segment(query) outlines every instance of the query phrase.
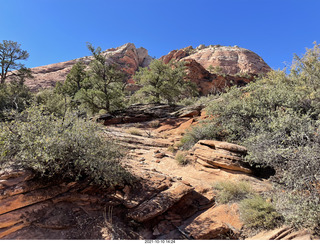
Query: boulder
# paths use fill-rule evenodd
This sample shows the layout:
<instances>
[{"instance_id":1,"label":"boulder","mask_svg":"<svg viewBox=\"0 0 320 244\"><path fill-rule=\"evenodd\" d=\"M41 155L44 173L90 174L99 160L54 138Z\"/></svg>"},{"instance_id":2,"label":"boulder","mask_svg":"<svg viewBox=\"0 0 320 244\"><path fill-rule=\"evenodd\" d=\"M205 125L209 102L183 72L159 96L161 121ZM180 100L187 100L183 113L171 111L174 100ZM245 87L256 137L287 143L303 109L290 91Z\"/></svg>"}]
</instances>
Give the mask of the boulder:
<instances>
[{"instance_id":1,"label":"boulder","mask_svg":"<svg viewBox=\"0 0 320 244\"><path fill-rule=\"evenodd\" d=\"M138 222L145 222L154 218L158 216L166 211L176 203L184 196L191 192L193 188L184 184L180 183L176 183L167 190L161 192L151 199L144 202L130 212L129 211L128 217Z\"/></svg>"},{"instance_id":2,"label":"boulder","mask_svg":"<svg viewBox=\"0 0 320 244\"><path fill-rule=\"evenodd\" d=\"M196 158L196 162L204 166L224 169L246 173L253 173L248 164L243 161L243 156L246 154L247 150L245 147L230 143L211 140L199 140L190 151L192 156L193 154Z\"/></svg>"},{"instance_id":3,"label":"boulder","mask_svg":"<svg viewBox=\"0 0 320 244\"><path fill-rule=\"evenodd\" d=\"M220 205L216 207L213 207L202 213L195 218L183 225L183 229L191 236L195 239L199 240L210 239L223 239L223 237L226 233L231 232L233 233L234 237L240 233L240 229L244 226L240 218L238 212L238 204L233 204L231 205Z\"/></svg>"}]
</instances>

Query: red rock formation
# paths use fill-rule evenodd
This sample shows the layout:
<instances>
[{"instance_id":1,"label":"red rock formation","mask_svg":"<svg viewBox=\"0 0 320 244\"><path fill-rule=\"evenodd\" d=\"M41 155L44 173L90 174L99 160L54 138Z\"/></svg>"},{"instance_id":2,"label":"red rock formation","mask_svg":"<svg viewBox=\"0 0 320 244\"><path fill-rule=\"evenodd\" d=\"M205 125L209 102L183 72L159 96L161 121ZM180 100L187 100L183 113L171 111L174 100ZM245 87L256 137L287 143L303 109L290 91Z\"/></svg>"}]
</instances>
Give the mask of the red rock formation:
<instances>
[{"instance_id":1,"label":"red rock formation","mask_svg":"<svg viewBox=\"0 0 320 244\"><path fill-rule=\"evenodd\" d=\"M235 47L213 46L211 45L207 47L201 45L194 50L191 46L178 50L174 50L159 59L167 63L171 60L178 60L186 61L186 65L188 69L188 78L197 84L201 95L205 95L223 90L225 87L233 85L243 85L253 80L254 76L258 74L264 74L271 70L269 66L256 54L246 49ZM147 67L153 59L148 54L147 50L143 48L137 48L131 42L116 48L112 48L102 52L107 58L107 62L111 64L117 64L128 74L127 89L131 91L139 89L134 83L132 77L139 67ZM63 82L74 64L80 60L87 64L92 60L92 56L34 68L31 69L34 78L26 80L26 84L32 91L36 91L40 89L54 87L57 81ZM212 67L218 67L222 71L217 74L208 71ZM244 74L248 74L244 78Z\"/></svg>"},{"instance_id":2,"label":"red rock formation","mask_svg":"<svg viewBox=\"0 0 320 244\"><path fill-rule=\"evenodd\" d=\"M32 91L36 91L43 88L48 88L53 87L58 82L63 82L74 64L79 61L83 61L85 64L89 64L92 59L92 56L90 56L64 62L37 67L31 68L32 74L35 78L28 79L25 84L30 87ZM136 48L134 44L128 43L124 45L117 48L111 48L101 53L107 57L107 62L110 63L119 65L130 77L137 71L139 67L144 67L148 66L152 59L148 54L147 50L143 48ZM129 80L129 82L133 82Z\"/></svg>"},{"instance_id":3,"label":"red rock formation","mask_svg":"<svg viewBox=\"0 0 320 244\"><path fill-rule=\"evenodd\" d=\"M216 46L211 45L207 47L201 45L195 49L191 47L184 48L180 50L176 50L172 51L167 55L161 57L160 59L167 63L171 60L181 60L192 59L196 61L208 70L210 66L215 67L220 67L223 73L230 75L234 75L240 73L254 74L255 75L260 74L264 74L272 70L266 63L265 63L263 59L253 52L247 49L241 48L236 46L232 47L223 46L215 45Z\"/></svg>"},{"instance_id":4,"label":"red rock formation","mask_svg":"<svg viewBox=\"0 0 320 244\"><path fill-rule=\"evenodd\" d=\"M159 59L167 63L173 60L186 62L188 79L197 84L201 95L205 95L222 91L227 87L234 85L242 86L253 80L256 75L264 74L272 70L258 55L251 51L246 49L237 47L215 46L211 45L207 47L201 45L194 50L191 46L178 50L174 50ZM214 68L221 70L219 72L213 73Z\"/></svg>"},{"instance_id":5,"label":"red rock formation","mask_svg":"<svg viewBox=\"0 0 320 244\"><path fill-rule=\"evenodd\" d=\"M177 60L177 61L182 59L183 58L188 56L189 55L190 55L191 50L193 50L192 46L188 46L188 47L178 50L174 50L170 52L166 55L161 57L160 60L164 61L164 63L168 63L172 60Z\"/></svg>"},{"instance_id":6,"label":"red rock formation","mask_svg":"<svg viewBox=\"0 0 320 244\"><path fill-rule=\"evenodd\" d=\"M248 83L253 80L254 76L243 77L241 76L222 75L212 74L196 61L192 59L183 59L186 63L187 71L187 78L191 81L197 84L200 95L215 94L216 92L223 91L225 88L233 85L242 86Z\"/></svg>"}]
</instances>

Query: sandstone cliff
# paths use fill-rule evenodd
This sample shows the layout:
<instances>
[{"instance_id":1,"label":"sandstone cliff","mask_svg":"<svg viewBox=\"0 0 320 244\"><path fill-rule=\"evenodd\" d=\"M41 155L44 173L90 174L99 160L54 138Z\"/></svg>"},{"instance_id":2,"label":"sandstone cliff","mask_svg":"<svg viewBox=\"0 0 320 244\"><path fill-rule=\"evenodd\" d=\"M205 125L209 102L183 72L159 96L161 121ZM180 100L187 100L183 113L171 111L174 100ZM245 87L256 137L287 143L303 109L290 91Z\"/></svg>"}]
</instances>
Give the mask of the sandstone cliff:
<instances>
[{"instance_id":1,"label":"sandstone cliff","mask_svg":"<svg viewBox=\"0 0 320 244\"><path fill-rule=\"evenodd\" d=\"M167 63L172 60L179 61L186 61L188 78L197 84L200 94L205 95L222 91L227 87L235 85L242 86L252 81L255 76L268 73L271 69L263 60L263 59L253 52L244 48L215 45L211 45L207 47L202 44L195 49L191 46L178 50L174 50L159 59Z\"/></svg>"},{"instance_id":2,"label":"sandstone cliff","mask_svg":"<svg viewBox=\"0 0 320 244\"><path fill-rule=\"evenodd\" d=\"M200 94L204 95L217 92L223 90L225 87L235 85L241 86L253 80L255 75L266 73L272 69L256 54L244 48L235 47L215 46L211 45L207 47L201 45L195 49L190 46L180 50L173 50L167 55L161 57L160 59L167 63L171 60L181 61L186 61L187 71L189 79L197 84ZM132 77L139 67L147 67L152 60L145 48L137 48L131 42L116 48L111 48L102 52L107 58L107 62L119 65L128 75L128 90L136 90L137 88L133 83ZM37 67L31 69L34 78L26 80L26 84L32 91L36 91L40 89L53 87L58 82L63 82L74 64L80 60L87 64L92 60L91 56L63 62ZM209 69L219 69L220 73L213 72Z\"/></svg>"},{"instance_id":3,"label":"sandstone cliff","mask_svg":"<svg viewBox=\"0 0 320 244\"><path fill-rule=\"evenodd\" d=\"M89 64L92 59L92 56L90 56L63 62L32 68L31 67L32 74L35 78L28 79L25 84L33 91L36 91L43 88L48 88L53 87L58 82L63 82L74 64L79 61L83 61L85 64ZM111 64L116 64L120 66L130 77L137 71L139 67L147 67L153 58L148 55L148 51L144 47L137 48L132 43L128 43L116 48L112 48L102 52L107 58L107 62Z\"/></svg>"},{"instance_id":4,"label":"sandstone cliff","mask_svg":"<svg viewBox=\"0 0 320 244\"><path fill-rule=\"evenodd\" d=\"M183 60L190 59L194 60L200 64L206 69L208 70L210 66L215 67L220 67L223 73L230 75L235 75L241 73L253 74L255 75L260 74L264 74L272 70L267 64L266 64L262 58L255 53L247 49L241 48L236 46L232 47L227 46L213 45L207 46L201 45L194 49L190 46L179 50L173 50L168 54L159 58L166 63L173 59L176 60Z\"/></svg>"}]
</instances>

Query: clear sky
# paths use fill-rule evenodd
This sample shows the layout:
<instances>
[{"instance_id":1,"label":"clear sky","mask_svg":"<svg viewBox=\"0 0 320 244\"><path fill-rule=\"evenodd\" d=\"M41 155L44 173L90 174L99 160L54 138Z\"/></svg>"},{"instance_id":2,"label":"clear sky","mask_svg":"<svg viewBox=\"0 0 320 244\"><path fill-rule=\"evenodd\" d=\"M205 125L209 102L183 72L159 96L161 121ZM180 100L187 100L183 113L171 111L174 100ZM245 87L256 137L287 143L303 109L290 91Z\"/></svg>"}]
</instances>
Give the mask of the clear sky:
<instances>
[{"instance_id":1,"label":"clear sky","mask_svg":"<svg viewBox=\"0 0 320 244\"><path fill-rule=\"evenodd\" d=\"M237 45L252 50L262 57L273 69L285 68L284 62L290 65L294 53L300 55L304 53L306 47L311 48L314 41L320 42L320 0L194 0L48 0L0 0L0 40L13 40L21 44L21 48L28 51L30 56L26 63L26 67L34 67L64 61L89 55L85 42L91 42L95 47L100 46L103 50L130 42L134 43L138 47L147 48L151 56L158 58L172 50L181 48L191 45L195 47L201 44Z\"/></svg>"}]
</instances>

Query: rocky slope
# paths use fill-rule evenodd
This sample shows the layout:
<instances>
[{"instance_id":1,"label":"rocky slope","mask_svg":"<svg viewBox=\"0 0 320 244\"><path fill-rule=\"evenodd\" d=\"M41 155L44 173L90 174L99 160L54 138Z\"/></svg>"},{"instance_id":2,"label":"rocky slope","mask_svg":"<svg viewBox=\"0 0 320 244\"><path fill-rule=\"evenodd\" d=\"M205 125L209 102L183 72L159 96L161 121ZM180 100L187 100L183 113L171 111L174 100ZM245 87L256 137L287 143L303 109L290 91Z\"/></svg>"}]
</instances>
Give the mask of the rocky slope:
<instances>
[{"instance_id":1,"label":"rocky slope","mask_svg":"<svg viewBox=\"0 0 320 244\"><path fill-rule=\"evenodd\" d=\"M123 161L124 166L134 174L137 180L134 186L125 185L107 189L100 189L85 182L78 183L72 182L37 182L31 172L9 168L0 172L0 239L236 239L243 238L243 224L240 217L237 204L217 204L213 184L218 181L248 181L257 192L263 192L270 188L268 181L254 177L247 165L242 164L241 156L246 153L246 149L235 144L213 141L200 141L188 152L187 157L190 162L187 166L179 165L175 159L175 144L189 126L206 116L198 107L187 110L177 107L173 109L165 106L150 106L140 105L131 113L157 114L153 120L149 118L136 123L121 113L100 118L106 125L104 132L105 138L114 139L129 150L127 156ZM270 232L261 233L251 239L312 239L311 234L306 232L295 232L291 229L285 227ZM115 117L119 119L116 124L110 123Z\"/></svg>"},{"instance_id":2,"label":"rocky slope","mask_svg":"<svg viewBox=\"0 0 320 244\"><path fill-rule=\"evenodd\" d=\"M74 64L79 61L83 61L86 65L92 60L92 56L72 60L33 68L31 68L32 74L34 78L29 79L26 81L26 85L31 88L32 91L36 91L43 88L48 88L53 87L58 82L63 82ZM107 62L119 65L130 77L137 71L139 67L144 67L148 66L152 59L148 54L147 50L141 47L137 49L134 44L128 43L124 45L116 48L111 48L101 53L107 57Z\"/></svg>"}]
</instances>

